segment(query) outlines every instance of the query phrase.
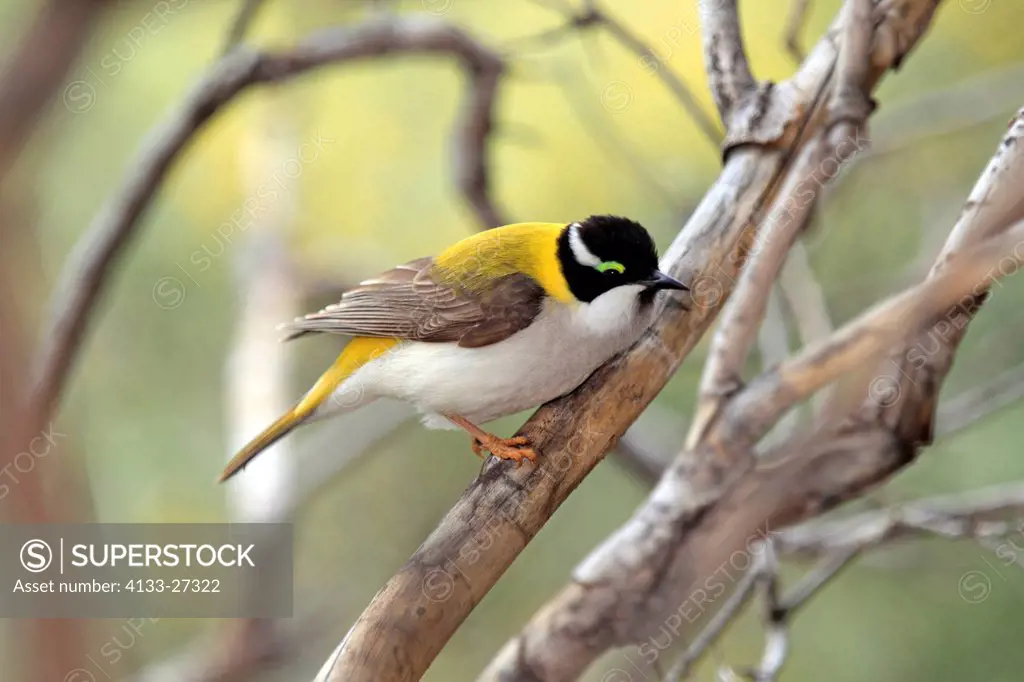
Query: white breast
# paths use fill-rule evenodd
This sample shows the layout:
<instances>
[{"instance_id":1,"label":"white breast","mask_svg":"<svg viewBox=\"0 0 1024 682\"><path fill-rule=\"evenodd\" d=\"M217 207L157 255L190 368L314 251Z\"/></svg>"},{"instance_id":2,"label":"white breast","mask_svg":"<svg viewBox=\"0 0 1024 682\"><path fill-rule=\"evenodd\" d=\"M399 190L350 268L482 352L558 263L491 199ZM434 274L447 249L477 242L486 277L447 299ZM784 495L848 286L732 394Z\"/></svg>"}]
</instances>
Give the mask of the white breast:
<instances>
[{"instance_id":1,"label":"white breast","mask_svg":"<svg viewBox=\"0 0 1024 682\"><path fill-rule=\"evenodd\" d=\"M433 428L445 428L451 425L437 413L456 413L478 424L533 407L571 391L605 361L631 344L649 323L650 305L641 310L638 304L639 285L626 285L607 292L590 303L564 304L548 300L537 318L529 327L498 343L480 348L462 348L453 343L406 342L358 371L337 390L339 394L360 396L359 406L377 397L394 397L410 402L427 415L423 422Z\"/></svg>"}]
</instances>

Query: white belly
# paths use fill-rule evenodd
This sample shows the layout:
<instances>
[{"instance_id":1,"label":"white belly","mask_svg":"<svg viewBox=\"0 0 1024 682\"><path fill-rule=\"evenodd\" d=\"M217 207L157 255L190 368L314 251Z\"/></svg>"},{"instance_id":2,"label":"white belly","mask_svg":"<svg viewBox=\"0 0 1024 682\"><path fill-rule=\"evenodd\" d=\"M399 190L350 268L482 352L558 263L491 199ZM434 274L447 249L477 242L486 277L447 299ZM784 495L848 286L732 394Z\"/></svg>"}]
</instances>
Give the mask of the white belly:
<instances>
[{"instance_id":1,"label":"white belly","mask_svg":"<svg viewBox=\"0 0 1024 682\"><path fill-rule=\"evenodd\" d=\"M338 389L339 394L360 395L359 405L384 396L409 401L425 414L424 423L431 428L446 428L451 426L439 413L454 413L479 424L536 406L569 392L582 383L602 363L631 344L650 321L648 315L640 313L637 295L641 287L627 285L608 292L589 304L566 305L548 301L538 318L527 328L496 344L478 348L462 348L453 343L406 342L359 370Z\"/></svg>"}]
</instances>

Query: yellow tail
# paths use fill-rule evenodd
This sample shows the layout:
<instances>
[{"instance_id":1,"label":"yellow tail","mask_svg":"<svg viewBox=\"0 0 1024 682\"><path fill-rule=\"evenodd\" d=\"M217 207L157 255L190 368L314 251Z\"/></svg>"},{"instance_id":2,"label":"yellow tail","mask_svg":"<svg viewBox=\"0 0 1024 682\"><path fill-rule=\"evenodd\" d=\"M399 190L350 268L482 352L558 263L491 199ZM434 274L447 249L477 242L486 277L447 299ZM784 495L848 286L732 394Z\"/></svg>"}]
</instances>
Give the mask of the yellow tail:
<instances>
[{"instance_id":1,"label":"yellow tail","mask_svg":"<svg viewBox=\"0 0 1024 682\"><path fill-rule=\"evenodd\" d=\"M345 348L333 364L317 381L307 394L293 407L242 448L228 463L219 478L219 482L224 482L243 469L252 459L302 423L329 397L338 386L361 366L378 357L397 343L397 339L356 337Z\"/></svg>"}]
</instances>

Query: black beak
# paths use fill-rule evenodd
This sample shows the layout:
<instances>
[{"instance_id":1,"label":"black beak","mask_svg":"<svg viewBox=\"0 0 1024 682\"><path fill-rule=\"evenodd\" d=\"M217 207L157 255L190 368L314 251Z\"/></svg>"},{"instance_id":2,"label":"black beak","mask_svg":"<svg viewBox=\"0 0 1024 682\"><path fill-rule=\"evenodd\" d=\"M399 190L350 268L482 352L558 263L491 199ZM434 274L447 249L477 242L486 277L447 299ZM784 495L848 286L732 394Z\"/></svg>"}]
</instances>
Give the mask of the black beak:
<instances>
[{"instance_id":1,"label":"black beak","mask_svg":"<svg viewBox=\"0 0 1024 682\"><path fill-rule=\"evenodd\" d=\"M649 289L655 291L665 289L689 291L689 287L672 277L659 271L655 271L654 275L650 279L640 282Z\"/></svg>"}]
</instances>

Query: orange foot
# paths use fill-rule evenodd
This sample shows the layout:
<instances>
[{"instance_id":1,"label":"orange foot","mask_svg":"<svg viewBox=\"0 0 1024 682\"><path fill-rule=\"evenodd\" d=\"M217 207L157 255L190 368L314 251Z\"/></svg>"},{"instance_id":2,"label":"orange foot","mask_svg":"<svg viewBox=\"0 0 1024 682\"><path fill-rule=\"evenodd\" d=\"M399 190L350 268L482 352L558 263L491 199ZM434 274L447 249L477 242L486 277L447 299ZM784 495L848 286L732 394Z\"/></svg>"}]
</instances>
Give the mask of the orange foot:
<instances>
[{"instance_id":1,"label":"orange foot","mask_svg":"<svg viewBox=\"0 0 1024 682\"><path fill-rule=\"evenodd\" d=\"M487 451L499 459L516 461L519 466L525 458L535 463L538 454L533 448L529 447L530 443L526 437L520 436L504 439L490 434L482 433L481 437L473 436L471 444L473 451L478 456L483 457L483 451Z\"/></svg>"}]
</instances>

